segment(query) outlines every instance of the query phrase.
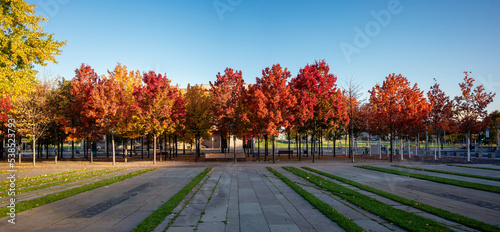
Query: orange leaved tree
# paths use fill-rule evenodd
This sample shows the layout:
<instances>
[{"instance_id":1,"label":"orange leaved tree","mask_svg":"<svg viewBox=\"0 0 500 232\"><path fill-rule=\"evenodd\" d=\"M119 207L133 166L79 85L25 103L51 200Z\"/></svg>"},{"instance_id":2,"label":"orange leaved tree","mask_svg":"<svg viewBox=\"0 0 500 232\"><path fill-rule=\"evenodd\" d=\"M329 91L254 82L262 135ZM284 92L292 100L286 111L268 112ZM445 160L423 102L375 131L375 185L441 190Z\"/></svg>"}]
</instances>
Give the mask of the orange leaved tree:
<instances>
[{"instance_id":1,"label":"orange leaved tree","mask_svg":"<svg viewBox=\"0 0 500 232\"><path fill-rule=\"evenodd\" d=\"M486 128L490 122L490 118L485 108L493 101L493 97L497 94L491 92L487 93L482 85L477 86L474 89L474 79L469 76L470 72L465 71L464 82L459 84L462 92L462 95L455 97L455 101L454 112L457 120L459 132L466 134L467 142L467 161L470 161L470 133L478 133Z\"/></svg>"},{"instance_id":2,"label":"orange leaved tree","mask_svg":"<svg viewBox=\"0 0 500 232\"><path fill-rule=\"evenodd\" d=\"M423 95L423 91L420 91L416 84L412 88L406 77L399 74L389 74L386 78L382 85L376 84L370 92L370 111L372 124L377 124L378 130L382 133L390 136L390 161L393 161L393 140L397 133L400 137L409 133L413 124L423 124L431 108L431 104L428 103Z\"/></svg>"}]
</instances>

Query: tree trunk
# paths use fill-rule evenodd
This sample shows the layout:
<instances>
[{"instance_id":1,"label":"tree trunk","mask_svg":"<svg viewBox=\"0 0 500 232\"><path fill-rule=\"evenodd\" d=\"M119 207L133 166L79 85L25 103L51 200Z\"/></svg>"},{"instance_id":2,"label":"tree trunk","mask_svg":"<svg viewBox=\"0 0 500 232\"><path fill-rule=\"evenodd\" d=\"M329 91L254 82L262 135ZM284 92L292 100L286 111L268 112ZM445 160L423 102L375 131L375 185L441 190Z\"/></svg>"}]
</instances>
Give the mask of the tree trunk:
<instances>
[{"instance_id":1,"label":"tree trunk","mask_svg":"<svg viewBox=\"0 0 500 232\"><path fill-rule=\"evenodd\" d=\"M115 140L113 132L112 134L112 155L113 165L115 165L116 158L115 147Z\"/></svg>"},{"instance_id":2,"label":"tree trunk","mask_svg":"<svg viewBox=\"0 0 500 232\"><path fill-rule=\"evenodd\" d=\"M288 134L288 158L290 161L291 157L291 136L289 130L287 134Z\"/></svg>"},{"instance_id":3,"label":"tree trunk","mask_svg":"<svg viewBox=\"0 0 500 232\"><path fill-rule=\"evenodd\" d=\"M393 133L394 133L391 129L390 140L390 153L389 151L390 155L390 162L393 162Z\"/></svg>"},{"instance_id":4,"label":"tree trunk","mask_svg":"<svg viewBox=\"0 0 500 232\"><path fill-rule=\"evenodd\" d=\"M90 154L90 163L93 163L93 149L94 141L91 141L90 144L91 149Z\"/></svg>"},{"instance_id":5,"label":"tree trunk","mask_svg":"<svg viewBox=\"0 0 500 232\"><path fill-rule=\"evenodd\" d=\"M133 157L133 139L130 139L130 151L129 154L130 152L130 157Z\"/></svg>"},{"instance_id":6,"label":"tree trunk","mask_svg":"<svg viewBox=\"0 0 500 232\"><path fill-rule=\"evenodd\" d=\"M157 137L156 133L153 137L154 142L153 145L153 164L156 164L156 147Z\"/></svg>"},{"instance_id":7,"label":"tree trunk","mask_svg":"<svg viewBox=\"0 0 500 232\"><path fill-rule=\"evenodd\" d=\"M144 159L144 137L141 137L141 159Z\"/></svg>"},{"instance_id":8,"label":"tree trunk","mask_svg":"<svg viewBox=\"0 0 500 232\"><path fill-rule=\"evenodd\" d=\"M379 147L378 145L379 151L379 159L381 159L381 145L382 147L381 141L381 137L379 134L379 141L378 139Z\"/></svg>"},{"instance_id":9,"label":"tree trunk","mask_svg":"<svg viewBox=\"0 0 500 232\"><path fill-rule=\"evenodd\" d=\"M437 160L437 145L436 147L437 141L437 131L435 131L434 134L435 134L434 145L434 159Z\"/></svg>"},{"instance_id":10,"label":"tree trunk","mask_svg":"<svg viewBox=\"0 0 500 232\"><path fill-rule=\"evenodd\" d=\"M195 139L196 147L195 162L199 162L198 161L200 154L198 147L198 136L196 136Z\"/></svg>"},{"instance_id":11,"label":"tree trunk","mask_svg":"<svg viewBox=\"0 0 500 232\"><path fill-rule=\"evenodd\" d=\"M234 163L236 163L236 133L233 138L233 152L234 154L233 153L234 157Z\"/></svg>"},{"instance_id":12,"label":"tree trunk","mask_svg":"<svg viewBox=\"0 0 500 232\"><path fill-rule=\"evenodd\" d=\"M310 152L309 151L309 146L308 137L306 133L305 144L306 147L305 148L306 154L306 156L307 158Z\"/></svg>"},{"instance_id":13,"label":"tree trunk","mask_svg":"<svg viewBox=\"0 0 500 232\"><path fill-rule=\"evenodd\" d=\"M425 150L425 155L428 155L428 147L429 149L428 144L428 133L426 130L426 135Z\"/></svg>"},{"instance_id":14,"label":"tree trunk","mask_svg":"<svg viewBox=\"0 0 500 232\"><path fill-rule=\"evenodd\" d=\"M302 135L298 134L298 158L300 162L301 160L301 151L302 153L301 148L301 136Z\"/></svg>"},{"instance_id":15,"label":"tree trunk","mask_svg":"<svg viewBox=\"0 0 500 232\"><path fill-rule=\"evenodd\" d=\"M440 136L439 133L437 138L438 146L438 157L441 158L441 143Z\"/></svg>"},{"instance_id":16,"label":"tree trunk","mask_svg":"<svg viewBox=\"0 0 500 232\"><path fill-rule=\"evenodd\" d=\"M276 161L275 154L275 136L272 136L272 151L273 163L277 162Z\"/></svg>"},{"instance_id":17,"label":"tree trunk","mask_svg":"<svg viewBox=\"0 0 500 232\"><path fill-rule=\"evenodd\" d=\"M258 145L257 150L258 148L258 152L257 156L258 160L260 159L260 135L258 138Z\"/></svg>"},{"instance_id":18,"label":"tree trunk","mask_svg":"<svg viewBox=\"0 0 500 232\"><path fill-rule=\"evenodd\" d=\"M265 142L265 156L264 161L267 161L268 149L268 139L267 135L264 136Z\"/></svg>"},{"instance_id":19,"label":"tree trunk","mask_svg":"<svg viewBox=\"0 0 500 232\"><path fill-rule=\"evenodd\" d=\"M334 159L336 156L336 139L334 135L333 140L333 153L332 151L333 154Z\"/></svg>"},{"instance_id":20,"label":"tree trunk","mask_svg":"<svg viewBox=\"0 0 500 232\"><path fill-rule=\"evenodd\" d=\"M470 159L471 154L470 156L470 132L467 132L466 136L467 142L467 160L468 162L472 161Z\"/></svg>"},{"instance_id":21,"label":"tree trunk","mask_svg":"<svg viewBox=\"0 0 500 232\"><path fill-rule=\"evenodd\" d=\"M311 149L312 161L314 164L315 160L315 149L316 145L315 136L315 132L313 132L311 139L312 144L311 145Z\"/></svg>"},{"instance_id":22,"label":"tree trunk","mask_svg":"<svg viewBox=\"0 0 500 232\"><path fill-rule=\"evenodd\" d=\"M33 146L32 150L33 152L33 166L35 166L36 158L36 141L34 138L32 142ZM0 148L0 149L4 149L2 148Z\"/></svg>"},{"instance_id":23,"label":"tree trunk","mask_svg":"<svg viewBox=\"0 0 500 232\"><path fill-rule=\"evenodd\" d=\"M72 159L74 159L74 141L72 141Z\"/></svg>"}]
</instances>

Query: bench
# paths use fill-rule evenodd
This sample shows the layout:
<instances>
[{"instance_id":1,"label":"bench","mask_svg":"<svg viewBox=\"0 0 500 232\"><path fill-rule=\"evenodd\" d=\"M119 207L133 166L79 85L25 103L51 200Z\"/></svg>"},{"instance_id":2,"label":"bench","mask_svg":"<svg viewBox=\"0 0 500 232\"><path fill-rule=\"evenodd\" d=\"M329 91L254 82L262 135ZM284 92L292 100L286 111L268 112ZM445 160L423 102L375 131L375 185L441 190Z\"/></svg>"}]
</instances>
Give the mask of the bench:
<instances>
[{"instance_id":1,"label":"bench","mask_svg":"<svg viewBox=\"0 0 500 232\"><path fill-rule=\"evenodd\" d=\"M205 161L211 159L234 159L234 154L232 153L206 153L205 156ZM245 159L245 154L243 153L236 153L236 158L239 159Z\"/></svg>"},{"instance_id":2,"label":"bench","mask_svg":"<svg viewBox=\"0 0 500 232\"><path fill-rule=\"evenodd\" d=\"M279 150L278 153L278 155L284 154L293 155L293 151L283 150Z\"/></svg>"}]
</instances>

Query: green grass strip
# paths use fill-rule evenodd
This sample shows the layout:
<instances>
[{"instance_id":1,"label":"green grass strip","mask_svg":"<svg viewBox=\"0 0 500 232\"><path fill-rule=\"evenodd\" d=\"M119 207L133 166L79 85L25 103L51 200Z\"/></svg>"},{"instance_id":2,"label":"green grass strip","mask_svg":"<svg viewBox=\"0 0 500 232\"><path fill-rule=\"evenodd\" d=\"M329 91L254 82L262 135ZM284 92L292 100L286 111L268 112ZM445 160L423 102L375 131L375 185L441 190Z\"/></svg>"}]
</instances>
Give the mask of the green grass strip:
<instances>
[{"instance_id":1,"label":"green grass strip","mask_svg":"<svg viewBox=\"0 0 500 232\"><path fill-rule=\"evenodd\" d=\"M18 178L16 179L16 183L18 183L30 181L37 179L45 178L67 174L84 171L89 169L80 169L76 170L72 170L60 172L45 174L43 174L35 176L31 176L23 178ZM10 181L8 180L6 181L2 181L1 180L0 185L6 185L10 184Z\"/></svg>"},{"instance_id":2,"label":"green grass strip","mask_svg":"<svg viewBox=\"0 0 500 232\"><path fill-rule=\"evenodd\" d=\"M453 231L453 230L431 219L393 207L392 206L353 190L318 176L293 167L283 167L284 169L293 173L305 179L321 188L325 189L363 209L381 217L408 231L422 232L429 231Z\"/></svg>"},{"instance_id":3,"label":"green grass strip","mask_svg":"<svg viewBox=\"0 0 500 232\"><path fill-rule=\"evenodd\" d=\"M193 179L183 188L173 196L166 202L136 226L132 231L140 231L138 232L147 231L151 231L155 229L159 225L160 225L171 212L186 196L192 189L198 185L201 180L213 169L211 168L207 168Z\"/></svg>"},{"instance_id":4,"label":"green grass strip","mask_svg":"<svg viewBox=\"0 0 500 232\"><path fill-rule=\"evenodd\" d=\"M90 179L88 178L96 177L120 171L125 169L118 169L110 170L104 169L107 171L91 172L87 173L86 172L84 176L72 176L67 179L53 182L39 185L31 187L27 187L23 185L29 184L33 183L31 182L25 183L22 185L19 185L23 187L24 188L18 187L15 194L19 194L50 187L61 185L63 184L81 180ZM6 191L2 193L0 193L0 198L3 198L8 196L8 192Z\"/></svg>"},{"instance_id":5,"label":"green grass strip","mask_svg":"<svg viewBox=\"0 0 500 232\"><path fill-rule=\"evenodd\" d=\"M452 185L469 188L486 191L497 193L500 193L500 186L496 186L483 184L464 181L458 180L439 177L432 176L407 172L390 169L383 168L370 166L355 166L355 167L367 169L377 171L389 173L399 175L416 178L426 180Z\"/></svg>"},{"instance_id":6,"label":"green grass strip","mask_svg":"<svg viewBox=\"0 0 500 232\"><path fill-rule=\"evenodd\" d=\"M359 226L351 220L346 217L337 211L333 208L302 188L280 173L270 167L267 167L268 170L284 182L305 199L312 205L331 220L336 223L342 228L346 231L364 231L364 229Z\"/></svg>"},{"instance_id":7,"label":"green grass strip","mask_svg":"<svg viewBox=\"0 0 500 232\"><path fill-rule=\"evenodd\" d=\"M12 171L6 170L2 170L1 169L0 174L9 173L13 173L26 171L28 170L18 170Z\"/></svg>"},{"instance_id":8,"label":"green grass strip","mask_svg":"<svg viewBox=\"0 0 500 232\"><path fill-rule=\"evenodd\" d=\"M438 208L412 200L374 188L367 186L351 180L336 176L331 174L307 167L301 167L307 170L311 171L330 178L350 185L361 189L367 191L374 193L378 195L392 200L421 210L438 216L445 219L459 223L465 226L483 231L493 232L494 231L500 231L499 227L482 222L474 219L457 214Z\"/></svg>"},{"instance_id":9,"label":"green grass strip","mask_svg":"<svg viewBox=\"0 0 500 232\"><path fill-rule=\"evenodd\" d=\"M461 176L477 178L489 180L500 181L500 178L484 176L475 175L471 174L462 173L446 171L439 170L429 169L420 168L407 166L397 165L393 165L391 166L403 168L416 170L423 171L439 173L446 174Z\"/></svg>"},{"instance_id":10,"label":"green grass strip","mask_svg":"<svg viewBox=\"0 0 500 232\"><path fill-rule=\"evenodd\" d=\"M22 182L16 184L17 189L29 187L42 184L46 184L52 182L63 180L80 176L94 175L99 173L109 171L113 169L100 169L98 170L91 170L79 173L73 174L66 174L48 178L34 179L30 181L26 181ZM4 185L7 186L9 185Z\"/></svg>"},{"instance_id":11,"label":"green grass strip","mask_svg":"<svg viewBox=\"0 0 500 232\"><path fill-rule=\"evenodd\" d=\"M38 198L26 201L16 204L16 214L34 208L67 198L78 194L84 192L99 188L105 186L139 175L155 170L157 168L151 168L149 169L144 169L129 173L119 176L92 183L79 187L48 195ZM0 208L0 218L8 216L9 208L5 207Z\"/></svg>"},{"instance_id":12,"label":"green grass strip","mask_svg":"<svg viewBox=\"0 0 500 232\"><path fill-rule=\"evenodd\" d=\"M469 168L480 169L489 170L500 171L500 169L493 168L483 167L470 166L460 165L453 164L449 164L446 166L451 166L460 167Z\"/></svg>"}]
</instances>

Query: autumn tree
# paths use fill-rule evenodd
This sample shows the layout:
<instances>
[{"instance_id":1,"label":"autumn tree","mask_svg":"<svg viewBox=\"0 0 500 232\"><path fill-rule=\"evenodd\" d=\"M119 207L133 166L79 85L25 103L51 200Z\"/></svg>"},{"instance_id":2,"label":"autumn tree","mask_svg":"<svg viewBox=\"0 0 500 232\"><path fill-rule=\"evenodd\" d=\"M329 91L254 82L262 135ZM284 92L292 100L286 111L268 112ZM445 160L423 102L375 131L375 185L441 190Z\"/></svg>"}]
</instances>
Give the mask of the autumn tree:
<instances>
[{"instance_id":1,"label":"autumn tree","mask_svg":"<svg viewBox=\"0 0 500 232\"><path fill-rule=\"evenodd\" d=\"M105 81L99 77L89 65L82 64L80 68L75 70L75 77L71 83L71 95L75 98L70 109L74 111L74 117L68 118L63 118L62 122L66 131L65 132L75 135L77 134L84 138L89 138L91 145L101 137L108 130L111 125L108 121L108 116L113 109L109 106L110 100L107 94L119 94L110 91L105 84ZM93 153L90 158L93 163Z\"/></svg>"},{"instance_id":2,"label":"autumn tree","mask_svg":"<svg viewBox=\"0 0 500 232\"><path fill-rule=\"evenodd\" d=\"M36 144L38 139L44 134L48 127L51 120L48 104L48 100L53 92L53 90L50 83L46 82L37 85L34 90L21 98L18 102L19 106L17 109L17 118L16 122L19 132L23 133L23 135L28 137L32 140L33 162L33 166L35 166L36 152Z\"/></svg>"},{"instance_id":3,"label":"autumn tree","mask_svg":"<svg viewBox=\"0 0 500 232\"><path fill-rule=\"evenodd\" d=\"M157 74L153 71L143 74L143 86L136 87L133 92L135 102L132 107L139 119L140 127L142 127L145 133L153 136L154 144L153 153L154 151L154 159L153 163L156 164L156 152L157 138L163 133L173 132L176 125L182 123L182 119L185 114L185 105L179 90L171 85L171 81L165 77L166 75Z\"/></svg>"},{"instance_id":4,"label":"autumn tree","mask_svg":"<svg viewBox=\"0 0 500 232\"><path fill-rule=\"evenodd\" d=\"M379 129L380 133L390 136L390 160L392 163L393 157L393 143L394 137L398 134L401 136L409 133L409 128L414 124L419 123L423 123L430 110L430 105L423 96L423 91L420 91L416 83L412 88L407 78L400 75L390 74L386 78L382 85L376 84L370 92L370 111L372 124L377 124Z\"/></svg>"},{"instance_id":5,"label":"autumn tree","mask_svg":"<svg viewBox=\"0 0 500 232\"><path fill-rule=\"evenodd\" d=\"M23 0L12 0L10 1L3 1L0 5L0 42L0 81L0 99L9 95L12 101L16 102L18 97L30 93L36 84L36 74L35 65L40 65L45 66L49 61L56 64L55 56L61 54L60 48L64 46L66 42L61 42L54 39L52 34L44 32L39 23L48 19L35 15L35 5L28 4Z\"/></svg>"},{"instance_id":6,"label":"autumn tree","mask_svg":"<svg viewBox=\"0 0 500 232\"><path fill-rule=\"evenodd\" d=\"M214 83L210 82L211 87L210 92L212 96L211 109L213 116L213 124L216 131L221 135L221 140L227 142L231 135L237 136L236 126L242 113L242 107L241 103L245 95L245 89L241 71L236 71L230 68L226 68L222 76L220 72L216 75L217 79ZM234 160L236 163L236 154L234 149ZM227 152L230 146L227 146ZM220 149L224 149L223 145Z\"/></svg>"},{"instance_id":7,"label":"autumn tree","mask_svg":"<svg viewBox=\"0 0 500 232\"><path fill-rule=\"evenodd\" d=\"M139 71L127 71L127 67L118 63L112 71L108 71L108 75L105 79L104 86L107 89L105 93L107 101L105 105L102 105L109 108L109 114L106 118L111 136L113 164L115 164L116 155L115 148L115 135L124 136L122 137L133 139L144 135L144 132L140 126L139 119L134 110L130 110L132 105L136 103L133 94L134 89L141 85L141 75Z\"/></svg>"},{"instance_id":8,"label":"autumn tree","mask_svg":"<svg viewBox=\"0 0 500 232\"><path fill-rule=\"evenodd\" d=\"M275 161L275 149L274 145L276 136L283 132L285 130L290 130L293 126L294 115L293 114L293 108L296 104L296 99L290 92L290 88L287 84L287 81L291 76L290 72L285 67L284 71L278 63L270 68L268 67L262 70L262 78L256 78L256 83L253 87L254 88L253 109L256 115L251 119L263 123L262 126L264 138L266 142L266 149L265 153L266 157L268 152L267 147L267 141L269 137L271 137L272 143L272 148L273 164Z\"/></svg>"},{"instance_id":9,"label":"autumn tree","mask_svg":"<svg viewBox=\"0 0 500 232\"><path fill-rule=\"evenodd\" d=\"M196 151L196 155L195 160L198 161L200 154L200 147L202 138L206 139L210 136L211 124L212 116L210 107L211 99L209 92L202 87L197 85L193 86L188 85L187 90L184 96L185 102L186 111L186 115L187 119L185 124L187 137L195 139Z\"/></svg>"},{"instance_id":10,"label":"autumn tree","mask_svg":"<svg viewBox=\"0 0 500 232\"><path fill-rule=\"evenodd\" d=\"M324 60L318 61L311 65L307 65L299 71L297 77L292 79L290 84L292 87L294 96L297 98L297 105L294 111L295 115L295 125L297 125L299 131L311 131L313 144L311 148L311 153L313 156L313 163L315 158L314 154L317 136L321 138L323 133L335 125L340 121L348 122L347 116L343 100L343 94L337 87L336 82L337 78L333 74L329 73L330 69Z\"/></svg>"},{"instance_id":11,"label":"autumn tree","mask_svg":"<svg viewBox=\"0 0 500 232\"><path fill-rule=\"evenodd\" d=\"M467 161L470 161L470 141L471 133L478 133L487 128L491 120L487 112L486 107L493 101L493 97L497 94L491 92L487 93L485 90L483 85L479 85L474 88L474 79L468 75L472 72L465 72L464 82L459 84L462 94L454 98L455 102L454 111L457 121L459 132L466 134L467 146Z\"/></svg>"},{"instance_id":12,"label":"autumn tree","mask_svg":"<svg viewBox=\"0 0 500 232\"><path fill-rule=\"evenodd\" d=\"M434 158L436 159L437 157L436 153L440 143L440 135L442 131L449 130L450 125L453 115L452 109L453 107L453 103L447 95L440 89L439 84L435 83L431 88L427 94L428 100L432 105L432 109L429 114L428 118L428 122L435 134L437 142L437 146L435 146ZM441 153L439 148L439 158L441 158Z\"/></svg>"}]
</instances>

